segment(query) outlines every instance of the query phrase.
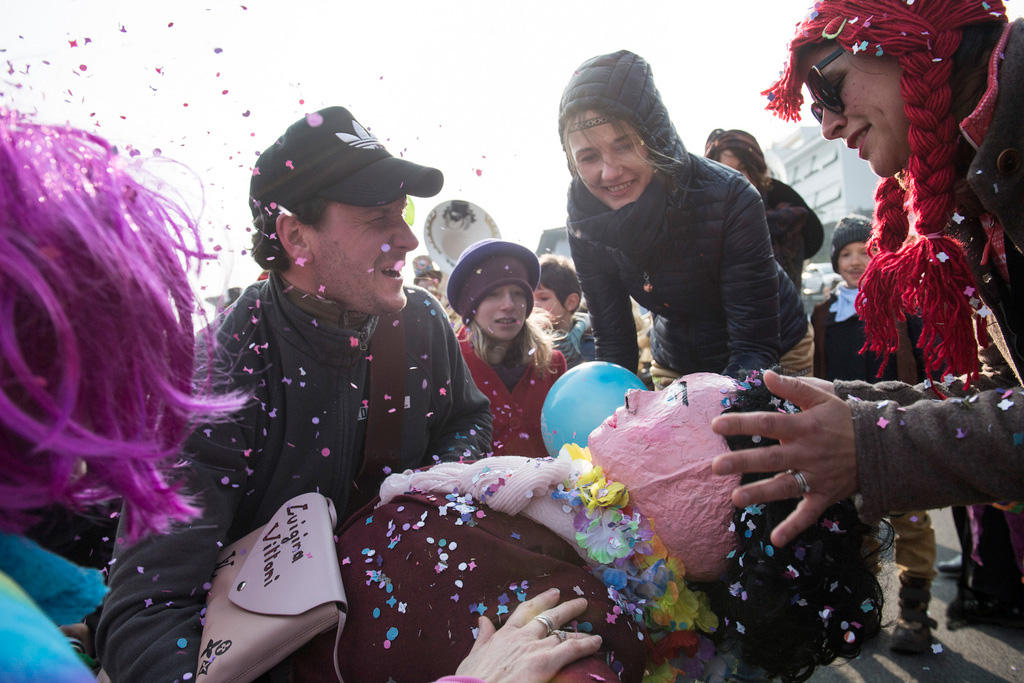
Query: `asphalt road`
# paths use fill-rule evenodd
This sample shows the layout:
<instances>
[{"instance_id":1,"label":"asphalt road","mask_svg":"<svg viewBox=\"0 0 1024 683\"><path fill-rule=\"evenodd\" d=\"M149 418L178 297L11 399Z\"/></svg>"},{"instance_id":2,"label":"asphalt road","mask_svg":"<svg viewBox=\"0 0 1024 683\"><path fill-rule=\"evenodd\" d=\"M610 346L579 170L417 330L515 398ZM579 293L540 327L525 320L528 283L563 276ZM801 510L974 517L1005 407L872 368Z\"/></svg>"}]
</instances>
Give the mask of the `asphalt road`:
<instances>
[{"instance_id":1,"label":"asphalt road","mask_svg":"<svg viewBox=\"0 0 1024 683\"><path fill-rule=\"evenodd\" d=\"M972 626L950 631L946 628L946 606L955 597L956 588L955 581L940 574L933 583L929 613L938 623L938 628L933 630L933 652L919 655L905 655L889 652L890 634L898 613L898 582L894 565L890 557L884 564L882 582L886 590L883 614L888 628L866 646L858 658L850 661L841 660L828 667L819 668L810 679L814 683L846 681L864 682L887 681L931 681L952 682L1024 681L1024 630L1009 629L992 626ZM938 548L938 560L943 561L960 552L950 511L945 509L931 512Z\"/></svg>"}]
</instances>

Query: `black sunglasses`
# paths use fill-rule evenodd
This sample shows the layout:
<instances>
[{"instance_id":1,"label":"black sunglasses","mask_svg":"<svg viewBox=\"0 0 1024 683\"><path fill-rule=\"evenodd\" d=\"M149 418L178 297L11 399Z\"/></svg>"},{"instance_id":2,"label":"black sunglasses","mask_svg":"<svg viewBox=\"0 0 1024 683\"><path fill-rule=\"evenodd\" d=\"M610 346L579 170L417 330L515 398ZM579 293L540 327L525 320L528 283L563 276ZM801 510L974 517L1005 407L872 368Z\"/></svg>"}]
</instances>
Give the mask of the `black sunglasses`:
<instances>
[{"instance_id":1,"label":"black sunglasses","mask_svg":"<svg viewBox=\"0 0 1024 683\"><path fill-rule=\"evenodd\" d=\"M810 68L805 82L812 98L811 113L820 124L823 119L823 114L825 109L841 115L845 107L840 94L841 83L839 88L824 76L822 72L826 67L845 52L844 48L840 47Z\"/></svg>"}]
</instances>

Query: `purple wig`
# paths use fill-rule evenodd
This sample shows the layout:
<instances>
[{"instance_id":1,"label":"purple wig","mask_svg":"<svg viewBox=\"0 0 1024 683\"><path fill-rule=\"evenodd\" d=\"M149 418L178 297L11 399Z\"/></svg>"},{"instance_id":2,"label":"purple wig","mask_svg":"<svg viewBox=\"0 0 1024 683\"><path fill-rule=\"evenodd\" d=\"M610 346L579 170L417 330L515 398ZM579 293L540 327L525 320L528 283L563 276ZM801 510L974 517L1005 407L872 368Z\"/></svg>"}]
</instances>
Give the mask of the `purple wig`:
<instances>
[{"instance_id":1,"label":"purple wig","mask_svg":"<svg viewBox=\"0 0 1024 683\"><path fill-rule=\"evenodd\" d=\"M171 469L189 432L202 420L216 418L237 407L237 398L213 398L208 380L201 392L192 384L196 352L192 317L199 309L185 272L213 257L203 251L195 221L166 198L140 184L128 173L128 163L105 140L74 128L38 125L17 112L0 110L0 471L0 530L18 533L35 520L34 511L54 503L79 510L120 496L125 500L125 536L133 540L150 531L164 531L174 522L191 518L196 511L182 494Z\"/></svg>"}]
</instances>

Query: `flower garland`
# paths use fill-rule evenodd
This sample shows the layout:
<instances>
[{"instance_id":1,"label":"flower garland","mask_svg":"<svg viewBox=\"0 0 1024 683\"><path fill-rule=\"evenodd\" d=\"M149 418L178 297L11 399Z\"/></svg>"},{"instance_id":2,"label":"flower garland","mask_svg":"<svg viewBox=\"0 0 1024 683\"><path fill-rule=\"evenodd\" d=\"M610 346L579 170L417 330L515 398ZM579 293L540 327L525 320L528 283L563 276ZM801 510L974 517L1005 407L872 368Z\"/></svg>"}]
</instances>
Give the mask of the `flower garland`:
<instances>
[{"instance_id":1,"label":"flower garland","mask_svg":"<svg viewBox=\"0 0 1024 683\"><path fill-rule=\"evenodd\" d=\"M574 523L576 543L599 565L591 571L604 582L618 610L645 627L650 637L647 641L649 666L644 679L645 683L674 681L678 673L693 678L701 676L706 662L713 658L716 650L711 640L701 633L712 634L717 631L719 622L703 592L691 590L685 582L685 568L679 559L671 556L654 531L652 522L640 512L629 507L629 495L624 484L608 480L600 466L592 466L582 473L562 483L551 493L551 497L575 509ZM573 443L562 447L575 461L592 462L589 450Z\"/></svg>"}]
</instances>

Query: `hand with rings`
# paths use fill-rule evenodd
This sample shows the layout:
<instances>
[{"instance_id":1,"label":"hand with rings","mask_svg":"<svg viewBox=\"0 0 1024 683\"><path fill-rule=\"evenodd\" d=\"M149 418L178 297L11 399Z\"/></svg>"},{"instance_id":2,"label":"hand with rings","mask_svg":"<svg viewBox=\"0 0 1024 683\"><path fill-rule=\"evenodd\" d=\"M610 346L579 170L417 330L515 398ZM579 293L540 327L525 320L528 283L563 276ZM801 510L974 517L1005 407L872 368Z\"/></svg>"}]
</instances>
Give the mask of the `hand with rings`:
<instances>
[{"instance_id":1,"label":"hand with rings","mask_svg":"<svg viewBox=\"0 0 1024 683\"><path fill-rule=\"evenodd\" d=\"M540 614L533 619L537 620L544 624L547 630L546 636L555 635L559 642L565 642L568 636L567 632L555 628L553 623L550 618L543 614Z\"/></svg>"},{"instance_id":2,"label":"hand with rings","mask_svg":"<svg viewBox=\"0 0 1024 683\"><path fill-rule=\"evenodd\" d=\"M477 677L490 683L508 683L524 681L548 681L565 666L576 660L596 653L602 644L600 636L566 631L559 628L586 610L587 600L578 598L558 604L559 591L553 588L519 605L500 629L496 630L488 618L480 616L478 637L468 656L460 663L456 675Z\"/></svg>"},{"instance_id":3,"label":"hand with rings","mask_svg":"<svg viewBox=\"0 0 1024 683\"><path fill-rule=\"evenodd\" d=\"M778 440L778 445L736 451L717 456L712 463L713 474L778 472L774 477L737 487L732 494L732 502L739 507L789 498L803 498L792 513L771 532L771 541L778 546L785 545L805 529L816 522L829 505L853 495L857 489L857 463L852 414L848 405L831 390L831 385L818 380L783 377L771 371L764 374L765 385L772 393L797 405L802 412L794 414L759 412L720 415L712 420L712 430L723 435L759 435Z\"/></svg>"}]
</instances>

